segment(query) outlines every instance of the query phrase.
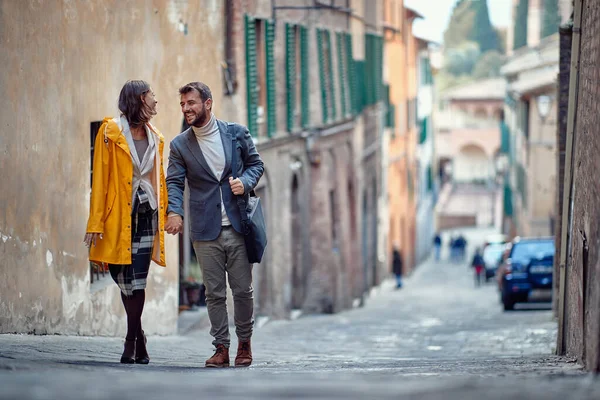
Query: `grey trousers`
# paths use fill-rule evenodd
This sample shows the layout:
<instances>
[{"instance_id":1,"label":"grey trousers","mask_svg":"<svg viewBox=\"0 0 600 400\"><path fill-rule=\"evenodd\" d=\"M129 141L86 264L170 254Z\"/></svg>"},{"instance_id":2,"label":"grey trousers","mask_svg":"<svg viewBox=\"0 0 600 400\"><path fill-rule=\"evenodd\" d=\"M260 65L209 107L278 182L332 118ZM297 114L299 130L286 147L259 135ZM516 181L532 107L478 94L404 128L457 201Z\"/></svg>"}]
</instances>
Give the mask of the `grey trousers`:
<instances>
[{"instance_id":1,"label":"grey trousers","mask_svg":"<svg viewBox=\"0 0 600 400\"><path fill-rule=\"evenodd\" d=\"M254 320L253 313L252 265L248 260L243 236L230 226L224 226L218 238L212 241L194 241L193 246L201 269L206 290L206 300L208 313L211 324L210 334L214 337L213 345L224 344L228 349L230 345L230 339L226 301L226 271L233 295L234 303L234 321L238 338L243 340L248 339L252 336Z\"/></svg>"}]
</instances>

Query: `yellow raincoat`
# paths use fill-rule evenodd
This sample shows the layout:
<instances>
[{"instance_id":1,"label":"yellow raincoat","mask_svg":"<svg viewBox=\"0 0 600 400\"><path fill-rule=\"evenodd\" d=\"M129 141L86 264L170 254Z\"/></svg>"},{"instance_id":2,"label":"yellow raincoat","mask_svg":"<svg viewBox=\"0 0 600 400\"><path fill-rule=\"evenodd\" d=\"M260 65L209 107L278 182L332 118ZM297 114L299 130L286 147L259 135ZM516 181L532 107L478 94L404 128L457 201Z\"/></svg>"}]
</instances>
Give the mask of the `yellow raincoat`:
<instances>
[{"instance_id":1,"label":"yellow raincoat","mask_svg":"<svg viewBox=\"0 0 600 400\"><path fill-rule=\"evenodd\" d=\"M89 218L86 233L102 233L103 239L98 239L95 247L92 243L89 257L91 261L102 262L113 264L131 264L131 227L133 163L127 141L118 124L118 119L107 117L103 121L96 138L94 147L93 176ZM164 239L164 227L168 202L167 190L163 166L163 159L164 137L154 126L148 124L150 131L154 133L158 149L156 153L152 175L152 184L156 193L158 209L158 231L153 242L152 260L161 266L165 266Z\"/></svg>"}]
</instances>

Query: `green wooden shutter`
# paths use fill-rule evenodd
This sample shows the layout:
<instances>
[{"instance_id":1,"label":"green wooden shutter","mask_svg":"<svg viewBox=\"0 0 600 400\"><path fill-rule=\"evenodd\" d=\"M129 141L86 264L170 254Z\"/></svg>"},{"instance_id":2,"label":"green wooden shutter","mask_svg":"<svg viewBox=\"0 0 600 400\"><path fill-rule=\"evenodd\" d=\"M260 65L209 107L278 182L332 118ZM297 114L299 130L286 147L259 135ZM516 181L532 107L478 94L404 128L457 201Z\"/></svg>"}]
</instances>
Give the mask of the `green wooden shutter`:
<instances>
[{"instance_id":1,"label":"green wooden shutter","mask_svg":"<svg viewBox=\"0 0 600 400\"><path fill-rule=\"evenodd\" d=\"M302 117L301 119L302 127L305 128L310 125L310 75L309 62L308 31L306 27L300 26L300 45L301 67L301 113Z\"/></svg>"},{"instance_id":2,"label":"green wooden shutter","mask_svg":"<svg viewBox=\"0 0 600 400\"><path fill-rule=\"evenodd\" d=\"M419 144L422 144L426 142L428 134L428 117L424 117L420 122L420 131Z\"/></svg>"},{"instance_id":3,"label":"green wooden shutter","mask_svg":"<svg viewBox=\"0 0 600 400\"><path fill-rule=\"evenodd\" d=\"M390 90L389 85L385 85L383 90L384 94L384 100L386 107L386 127L392 128L392 137L395 137L395 105L390 102L390 98L389 91Z\"/></svg>"},{"instance_id":4,"label":"green wooden shutter","mask_svg":"<svg viewBox=\"0 0 600 400\"><path fill-rule=\"evenodd\" d=\"M500 125L501 135L501 153L505 154L509 154L510 152L510 133L509 129L507 125L504 121L501 121Z\"/></svg>"},{"instance_id":5,"label":"green wooden shutter","mask_svg":"<svg viewBox=\"0 0 600 400\"><path fill-rule=\"evenodd\" d=\"M317 47L319 58L319 73L321 88L322 110L322 119L323 123L327 123L329 121L329 117L327 97L327 88L325 74L324 56L323 41L323 32L321 29L317 29Z\"/></svg>"},{"instance_id":6,"label":"green wooden shutter","mask_svg":"<svg viewBox=\"0 0 600 400\"><path fill-rule=\"evenodd\" d=\"M371 65L372 59L371 55L373 47L372 44L371 35L367 33L365 36L365 74L364 78L365 94L365 100L364 104L368 105L372 104L371 94L371 90L369 90L373 88L370 77L371 77Z\"/></svg>"},{"instance_id":7,"label":"green wooden shutter","mask_svg":"<svg viewBox=\"0 0 600 400\"><path fill-rule=\"evenodd\" d=\"M325 72L328 74L329 89L328 94L328 102L331 108L331 120L337 120L337 113L335 91L335 83L333 65L333 53L331 35L330 31L326 29L325 34L325 38L327 46L328 67L328 71Z\"/></svg>"},{"instance_id":8,"label":"green wooden shutter","mask_svg":"<svg viewBox=\"0 0 600 400\"><path fill-rule=\"evenodd\" d=\"M295 26L291 24L286 24L285 28L286 32L286 80L287 102L287 128L288 132L292 132L295 128L296 94L296 45Z\"/></svg>"},{"instance_id":9,"label":"green wooden shutter","mask_svg":"<svg viewBox=\"0 0 600 400\"><path fill-rule=\"evenodd\" d=\"M511 217L513 216L513 197L512 190L509 184L505 182L503 190L504 216Z\"/></svg>"},{"instance_id":10,"label":"green wooden shutter","mask_svg":"<svg viewBox=\"0 0 600 400\"><path fill-rule=\"evenodd\" d=\"M255 25L255 19L247 15L246 14L245 19L246 58L246 70L247 92L247 127L252 136L256 137L258 132L257 119L257 107L258 103L257 82L256 42Z\"/></svg>"},{"instance_id":11,"label":"green wooden shutter","mask_svg":"<svg viewBox=\"0 0 600 400\"><path fill-rule=\"evenodd\" d=\"M274 23L270 21L265 21L265 45L266 67L266 76L267 112L267 133L270 138L276 133L276 86L274 50Z\"/></svg>"},{"instance_id":12,"label":"green wooden shutter","mask_svg":"<svg viewBox=\"0 0 600 400\"><path fill-rule=\"evenodd\" d=\"M427 167L427 191L429 192L433 191L434 187L434 182L433 171L430 164Z\"/></svg>"},{"instance_id":13,"label":"green wooden shutter","mask_svg":"<svg viewBox=\"0 0 600 400\"><path fill-rule=\"evenodd\" d=\"M382 36L378 36L377 39L378 44L377 49L378 49L377 66L377 83L378 97L378 101L384 100L383 85L383 59L384 41Z\"/></svg>"},{"instance_id":14,"label":"green wooden shutter","mask_svg":"<svg viewBox=\"0 0 600 400\"><path fill-rule=\"evenodd\" d=\"M350 104L350 112L355 115L357 112L356 98L357 90L356 86L357 84L356 70L354 61L353 56L353 42L351 34L346 34L346 53L348 73L348 77Z\"/></svg>"},{"instance_id":15,"label":"green wooden shutter","mask_svg":"<svg viewBox=\"0 0 600 400\"><path fill-rule=\"evenodd\" d=\"M361 113L364 109L367 103L367 99L366 78L366 61L362 60L356 60L355 65L357 81L357 86L356 84L357 92L356 101L357 113Z\"/></svg>"},{"instance_id":16,"label":"green wooden shutter","mask_svg":"<svg viewBox=\"0 0 600 400\"><path fill-rule=\"evenodd\" d=\"M336 32L336 40L338 60L338 69L339 79L341 107L341 114L344 119L347 113L346 85L347 79L345 60L344 55L343 46L345 46L345 40L342 39L343 36L341 32Z\"/></svg>"}]
</instances>

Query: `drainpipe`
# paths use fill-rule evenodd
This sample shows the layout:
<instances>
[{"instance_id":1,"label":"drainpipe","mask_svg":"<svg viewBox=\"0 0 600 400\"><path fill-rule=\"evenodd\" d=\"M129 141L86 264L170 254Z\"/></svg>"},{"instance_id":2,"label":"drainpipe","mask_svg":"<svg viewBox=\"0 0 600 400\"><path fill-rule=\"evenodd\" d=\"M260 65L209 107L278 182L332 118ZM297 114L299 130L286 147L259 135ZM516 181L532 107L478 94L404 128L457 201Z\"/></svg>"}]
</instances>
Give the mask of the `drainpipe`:
<instances>
[{"instance_id":1,"label":"drainpipe","mask_svg":"<svg viewBox=\"0 0 600 400\"><path fill-rule=\"evenodd\" d=\"M559 267L560 274L558 322L557 355L562 355L566 354L565 331L566 294L567 262L571 246L572 215L571 214L573 198L573 169L574 141L578 100L579 75L582 10L584 0L574 0L573 32L569 89L569 99L567 121L567 130L565 164L561 238L560 262Z\"/></svg>"}]
</instances>

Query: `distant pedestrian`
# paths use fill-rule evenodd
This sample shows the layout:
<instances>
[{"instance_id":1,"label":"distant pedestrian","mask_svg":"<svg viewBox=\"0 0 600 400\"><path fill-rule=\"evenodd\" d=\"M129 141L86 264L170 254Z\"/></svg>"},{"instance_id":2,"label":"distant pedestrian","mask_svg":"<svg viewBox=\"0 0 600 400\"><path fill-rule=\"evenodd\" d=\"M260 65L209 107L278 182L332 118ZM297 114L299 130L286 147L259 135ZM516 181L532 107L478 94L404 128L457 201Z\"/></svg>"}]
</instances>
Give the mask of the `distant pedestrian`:
<instances>
[{"instance_id":1,"label":"distant pedestrian","mask_svg":"<svg viewBox=\"0 0 600 400\"><path fill-rule=\"evenodd\" d=\"M403 284L402 280L403 266L402 254L397 246L394 246L393 253L393 258L392 269L396 279L396 289L402 288Z\"/></svg>"},{"instance_id":2,"label":"distant pedestrian","mask_svg":"<svg viewBox=\"0 0 600 400\"><path fill-rule=\"evenodd\" d=\"M438 261L440 260L441 250L442 245L442 241L441 237L439 233L436 233L435 237L434 238L434 244L435 260Z\"/></svg>"},{"instance_id":3,"label":"distant pedestrian","mask_svg":"<svg viewBox=\"0 0 600 400\"><path fill-rule=\"evenodd\" d=\"M459 244L458 237L454 232L451 236L449 243L450 257L451 262L457 262L459 257Z\"/></svg>"},{"instance_id":4,"label":"distant pedestrian","mask_svg":"<svg viewBox=\"0 0 600 400\"><path fill-rule=\"evenodd\" d=\"M458 240L457 238L458 243L459 253L459 260L460 262L464 262L466 258L466 255L467 241L463 234L460 234Z\"/></svg>"},{"instance_id":5,"label":"distant pedestrian","mask_svg":"<svg viewBox=\"0 0 600 400\"><path fill-rule=\"evenodd\" d=\"M480 286L485 280L485 263L483 258L481 254L481 249L477 248L471 264L471 266L474 270L475 286Z\"/></svg>"},{"instance_id":6,"label":"distant pedestrian","mask_svg":"<svg viewBox=\"0 0 600 400\"><path fill-rule=\"evenodd\" d=\"M150 122L156 111L157 100L149 84L140 80L126 82L121 91L118 103L121 115L115 118L105 118L97 134L94 147L93 174L89 216L84 242L89 248L89 260L108 264L111 275L121 290L121 297L127 316L127 331L121 363L149 364L149 359L141 318L144 306L146 282L151 260L165 267L164 240L164 226L168 202L163 164L164 137Z\"/></svg>"}]
</instances>

